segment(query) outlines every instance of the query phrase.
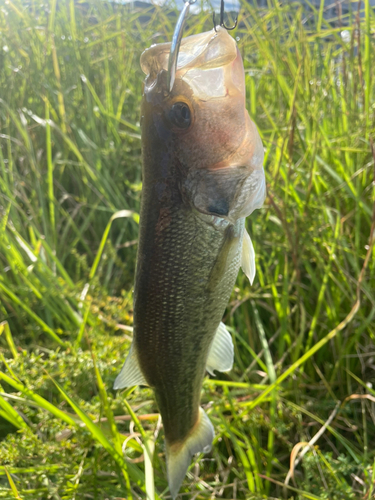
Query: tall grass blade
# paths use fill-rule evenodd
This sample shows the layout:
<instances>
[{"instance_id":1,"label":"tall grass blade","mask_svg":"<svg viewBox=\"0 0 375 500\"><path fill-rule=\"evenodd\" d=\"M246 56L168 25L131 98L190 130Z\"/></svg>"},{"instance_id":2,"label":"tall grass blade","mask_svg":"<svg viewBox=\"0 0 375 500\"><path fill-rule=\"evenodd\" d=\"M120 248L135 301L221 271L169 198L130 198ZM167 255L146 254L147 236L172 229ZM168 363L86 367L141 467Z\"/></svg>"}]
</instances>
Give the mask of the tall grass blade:
<instances>
[{"instance_id":1,"label":"tall grass blade","mask_svg":"<svg viewBox=\"0 0 375 500\"><path fill-rule=\"evenodd\" d=\"M5 472L7 476L9 484L11 488L13 495L15 499L22 500L22 498L19 494L16 486L12 478L10 473L8 472L7 468L5 468Z\"/></svg>"}]
</instances>

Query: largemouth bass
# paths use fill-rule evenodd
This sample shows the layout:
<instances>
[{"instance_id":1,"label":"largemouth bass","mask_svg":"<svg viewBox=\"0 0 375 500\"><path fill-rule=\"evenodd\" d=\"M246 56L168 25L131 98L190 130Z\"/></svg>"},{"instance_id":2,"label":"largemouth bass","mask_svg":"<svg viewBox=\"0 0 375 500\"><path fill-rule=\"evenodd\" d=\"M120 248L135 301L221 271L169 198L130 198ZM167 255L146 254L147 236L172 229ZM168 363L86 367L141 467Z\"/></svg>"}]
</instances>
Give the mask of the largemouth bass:
<instances>
[{"instance_id":1,"label":"largemouth bass","mask_svg":"<svg viewBox=\"0 0 375 500\"><path fill-rule=\"evenodd\" d=\"M229 371L233 363L233 347L231 337L221 321L241 264L251 282L255 273L255 257L251 240L245 229L245 217L263 204L266 190L263 166L263 147L257 130L245 109L245 81L242 59L234 40L223 28L182 39L173 83L167 69L171 44L167 43L153 46L141 55L141 67L146 75L141 114L143 169L143 185L140 218L140 231L134 293L134 334L132 346L121 372L115 382L115 389L136 385L147 385L153 388L164 426L168 480L172 498L176 497L193 455L210 450L214 434L213 426L200 405L201 387L206 371Z\"/></svg>"}]
</instances>

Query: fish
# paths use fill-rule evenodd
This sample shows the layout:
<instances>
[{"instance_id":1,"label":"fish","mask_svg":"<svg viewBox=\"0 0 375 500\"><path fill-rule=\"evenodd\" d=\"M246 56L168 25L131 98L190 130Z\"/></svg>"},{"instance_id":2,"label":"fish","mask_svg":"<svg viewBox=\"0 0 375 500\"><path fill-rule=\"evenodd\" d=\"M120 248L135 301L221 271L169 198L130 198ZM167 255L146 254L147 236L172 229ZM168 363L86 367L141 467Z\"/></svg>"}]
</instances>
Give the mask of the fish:
<instances>
[{"instance_id":1,"label":"fish","mask_svg":"<svg viewBox=\"0 0 375 500\"><path fill-rule=\"evenodd\" d=\"M142 191L139 230L139 239L134 288L134 327L131 347L121 371L115 381L114 390L141 384L152 388L163 421L168 482L172 499L176 498L194 453L210 451L215 430L200 404L201 387L206 373L225 372L232 369L234 356L231 336L222 321L240 266L252 283L255 273L255 254L251 239L245 228L245 218L262 206L267 193L263 166L264 150L260 136L245 107L246 92L243 62L235 40L220 25L208 32L181 38L181 27L171 43L155 44L142 53L140 63L145 76L141 113L142 155Z\"/></svg>"}]
</instances>

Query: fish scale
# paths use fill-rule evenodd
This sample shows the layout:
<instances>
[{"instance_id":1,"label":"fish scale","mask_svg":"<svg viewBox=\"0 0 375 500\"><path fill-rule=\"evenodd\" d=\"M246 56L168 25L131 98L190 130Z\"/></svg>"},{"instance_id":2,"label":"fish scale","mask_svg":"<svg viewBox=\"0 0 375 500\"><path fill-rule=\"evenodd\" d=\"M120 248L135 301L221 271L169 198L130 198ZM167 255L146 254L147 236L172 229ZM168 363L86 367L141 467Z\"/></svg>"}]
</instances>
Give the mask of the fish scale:
<instances>
[{"instance_id":1,"label":"fish scale","mask_svg":"<svg viewBox=\"0 0 375 500\"><path fill-rule=\"evenodd\" d=\"M148 233L143 234L143 228L148 228L147 219L155 217L155 209L162 213L164 207L155 208L155 203L150 203L144 198L146 207L142 207L142 220L146 223L140 227L139 259L148 263L147 269L139 268L136 273L134 331L135 344L141 369L147 382L154 388L155 394L163 419L166 435L172 442L181 441L192 427L199 405L200 394L209 348L224 312L240 266L243 219L238 222L234 231L231 227L217 229L206 223L205 217L186 209L183 203L170 209L169 224L164 227L157 223L161 229L150 238ZM226 255L220 255L228 237L228 230L235 246L235 256L228 265L218 271L221 275L215 275L219 255L223 259ZM209 285L213 280L218 283L209 291ZM156 170L159 165L150 165L150 169ZM147 172L143 181L147 182Z\"/></svg>"}]
</instances>

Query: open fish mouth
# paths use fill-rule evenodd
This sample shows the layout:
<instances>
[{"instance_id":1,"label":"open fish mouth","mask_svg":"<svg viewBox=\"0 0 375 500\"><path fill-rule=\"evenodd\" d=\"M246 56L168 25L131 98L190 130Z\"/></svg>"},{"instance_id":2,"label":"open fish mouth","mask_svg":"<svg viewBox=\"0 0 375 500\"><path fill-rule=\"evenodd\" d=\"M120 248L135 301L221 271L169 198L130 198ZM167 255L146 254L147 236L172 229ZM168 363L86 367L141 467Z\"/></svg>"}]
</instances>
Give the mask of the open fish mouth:
<instances>
[{"instance_id":1,"label":"open fish mouth","mask_svg":"<svg viewBox=\"0 0 375 500\"><path fill-rule=\"evenodd\" d=\"M237 76L238 68L234 67L229 73L225 71L228 65L236 60L238 56L238 50L234 39L227 34L226 29L219 26L215 30L187 37L181 41L176 66L175 79L181 79L190 85L193 91L200 99L205 100L224 96L230 93L230 87L235 86L239 91L244 92L244 83L241 75ZM146 86L150 87L154 85L158 74L163 70L168 71L168 66L172 43L165 43L152 46L141 55L141 68L147 76Z\"/></svg>"}]
</instances>

